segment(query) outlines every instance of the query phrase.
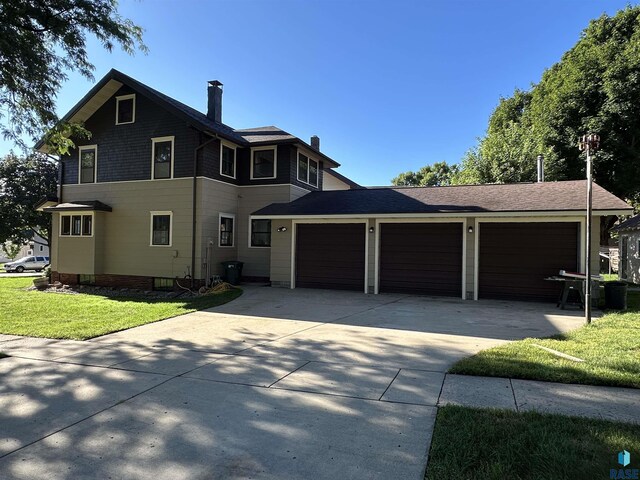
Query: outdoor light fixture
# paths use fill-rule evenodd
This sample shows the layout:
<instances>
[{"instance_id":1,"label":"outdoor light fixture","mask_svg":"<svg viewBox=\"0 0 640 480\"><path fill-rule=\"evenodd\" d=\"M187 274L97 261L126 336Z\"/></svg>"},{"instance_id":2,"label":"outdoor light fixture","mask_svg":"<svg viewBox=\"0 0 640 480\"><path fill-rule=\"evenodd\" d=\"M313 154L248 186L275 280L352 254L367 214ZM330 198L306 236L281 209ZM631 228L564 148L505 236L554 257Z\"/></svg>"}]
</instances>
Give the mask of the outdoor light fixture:
<instances>
[{"instance_id":1,"label":"outdoor light fixture","mask_svg":"<svg viewBox=\"0 0 640 480\"><path fill-rule=\"evenodd\" d=\"M281 226L277 228L277 231L280 232L285 232L287 231L287 227L283 226Z\"/></svg>"},{"instance_id":2,"label":"outdoor light fixture","mask_svg":"<svg viewBox=\"0 0 640 480\"><path fill-rule=\"evenodd\" d=\"M372 225L369 229L369 233L374 233L374 228Z\"/></svg>"},{"instance_id":3,"label":"outdoor light fixture","mask_svg":"<svg viewBox=\"0 0 640 480\"><path fill-rule=\"evenodd\" d=\"M591 230L592 202L592 154L596 152L600 146L600 137L596 134L590 134L580 137L578 146L580 151L586 151L587 200L586 217L586 259L585 272L586 276L585 287L585 319L587 324L591 323L591 240L592 234Z\"/></svg>"},{"instance_id":4,"label":"outdoor light fixture","mask_svg":"<svg viewBox=\"0 0 640 480\"><path fill-rule=\"evenodd\" d=\"M473 233L473 226L469 226L468 229L468 233L471 234Z\"/></svg>"}]
</instances>

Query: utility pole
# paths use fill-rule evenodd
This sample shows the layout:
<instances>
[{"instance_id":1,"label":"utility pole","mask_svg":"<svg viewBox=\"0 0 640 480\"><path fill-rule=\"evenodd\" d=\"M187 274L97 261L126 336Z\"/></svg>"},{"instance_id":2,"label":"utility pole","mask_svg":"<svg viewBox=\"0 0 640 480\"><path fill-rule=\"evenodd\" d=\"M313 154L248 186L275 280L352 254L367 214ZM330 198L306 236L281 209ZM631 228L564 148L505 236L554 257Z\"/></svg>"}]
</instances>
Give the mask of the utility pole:
<instances>
[{"instance_id":1,"label":"utility pole","mask_svg":"<svg viewBox=\"0 0 640 480\"><path fill-rule=\"evenodd\" d=\"M596 134L588 134L579 138L579 147L580 151L586 151L587 197L586 220L586 259L585 272L586 276L585 287L585 318L586 324L591 324L591 252L592 234L591 230L592 216L592 155L599 149L600 143L600 137Z\"/></svg>"}]
</instances>

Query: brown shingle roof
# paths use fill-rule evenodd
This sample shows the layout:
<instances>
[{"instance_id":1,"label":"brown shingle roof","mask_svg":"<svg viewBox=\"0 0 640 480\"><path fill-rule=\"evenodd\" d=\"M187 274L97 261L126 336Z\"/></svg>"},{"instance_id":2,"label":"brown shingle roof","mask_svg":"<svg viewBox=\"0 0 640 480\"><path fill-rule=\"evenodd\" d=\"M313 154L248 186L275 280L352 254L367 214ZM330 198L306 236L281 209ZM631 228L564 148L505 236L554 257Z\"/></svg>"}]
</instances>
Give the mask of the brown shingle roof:
<instances>
[{"instance_id":1,"label":"brown shingle roof","mask_svg":"<svg viewBox=\"0 0 640 480\"><path fill-rule=\"evenodd\" d=\"M272 204L254 213L253 215L294 216L402 214L440 213L525 212L563 212L570 211L583 212L586 207L586 180L573 181L507 184L470 185L441 187L391 187L334 191L313 192L291 203ZM631 207L623 201L598 185L593 184L593 211L625 211L631 213Z\"/></svg>"}]
</instances>

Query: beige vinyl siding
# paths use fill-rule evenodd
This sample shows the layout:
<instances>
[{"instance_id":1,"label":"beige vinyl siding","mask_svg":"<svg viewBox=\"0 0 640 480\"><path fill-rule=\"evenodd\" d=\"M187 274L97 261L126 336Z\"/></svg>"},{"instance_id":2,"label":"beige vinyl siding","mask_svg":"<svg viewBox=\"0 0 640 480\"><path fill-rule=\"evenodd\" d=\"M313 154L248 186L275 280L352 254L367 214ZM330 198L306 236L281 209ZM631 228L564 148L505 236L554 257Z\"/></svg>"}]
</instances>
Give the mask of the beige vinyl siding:
<instances>
[{"instance_id":1,"label":"beige vinyl siding","mask_svg":"<svg viewBox=\"0 0 640 480\"><path fill-rule=\"evenodd\" d=\"M325 170L324 169L323 184L323 190L327 191L334 190L349 190L351 187L347 184L332 175Z\"/></svg>"},{"instance_id":2,"label":"beige vinyl siding","mask_svg":"<svg viewBox=\"0 0 640 480\"><path fill-rule=\"evenodd\" d=\"M291 275L292 230L292 220L276 220L272 222L272 230L271 265L271 272L270 279L273 286L281 286L290 287ZM285 232L277 232L278 227L284 227L288 230Z\"/></svg>"},{"instance_id":3,"label":"beige vinyl siding","mask_svg":"<svg viewBox=\"0 0 640 480\"><path fill-rule=\"evenodd\" d=\"M112 207L112 212L99 213L95 226L94 237L99 243L96 258L100 257L93 265L100 266L102 271L86 272L95 273L165 277L185 277L191 262L191 179L181 179L150 181L102 183L87 185L65 185L63 191L63 200L67 202L97 199ZM171 247L150 246L150 211L173 211ZM58 270L67 273L84 273L70 268L80 260L72 260L75 256L63 246L70 239L58 237L60 241Z\"/></svg>"},{"instance_id":4,"label":"beige vinyl siding","mask_svg":"<svg viewBox=\"0 0 640 480\"><path fill-rule=\"evenodd\" d=\"M196 242L196 278L206 278L206 262L210 261L212 275L219 275L223 273L220 262L238 260L238 246L242 241L238 230L244 219L237 213L240 200L239 189L233 185L200 177L197 181L198 209L198 220L196 224L196 238L200 240ZM219 247L220 213L235 214L233 247ZM207 245L210 245L211 259L206 258ZM188 222L191 226L191 217Z\"/></svg>"},{"instance_id":5,"label":"beige vinyl siding","mask_svg":"<svg viewBox=\"0 0 640 480\"><path fill-rule=\"evenodd\" d=\"M465 285L466 299L470 300L474 298L474 273L475 237L476 223L474 217L467 217L467 227L463 233L466 237L466 268ZM468 228L473 227L473 233L468 233Z\"/></svg>"},{"instance_id":6,"label":"beige vinyl siding","mask_svg":"<svg viewBox=\"0 0 640 480\"><path fill-rule=\"evenodd\" d=\"M238 216L240 220L237 227L238 239L238 259L244 263L243 275L269 278L270 273L270 261L271 257L270 248L250 247L250 237L249 233L251 213L273 203L280 203L289 201L292 189L298 189L289 185L279 185L275 186L265 186L244 188L240 189L240 196L238 204Z\"/></svg>"},{"instance_id":7,"label":"beige vinyl siding","mask_svg":"<svg viewBox=\"0 0 640 480\"><path fill-rule=\"evenodd\" d=\"M59 263L59 243L58 239L59 231L59 226L60 218L59 214L54 213L51 216L52 225L51 223L50 248L50 265L52 271L60 271L58 267Z\"/></svg>"}]
</instances>

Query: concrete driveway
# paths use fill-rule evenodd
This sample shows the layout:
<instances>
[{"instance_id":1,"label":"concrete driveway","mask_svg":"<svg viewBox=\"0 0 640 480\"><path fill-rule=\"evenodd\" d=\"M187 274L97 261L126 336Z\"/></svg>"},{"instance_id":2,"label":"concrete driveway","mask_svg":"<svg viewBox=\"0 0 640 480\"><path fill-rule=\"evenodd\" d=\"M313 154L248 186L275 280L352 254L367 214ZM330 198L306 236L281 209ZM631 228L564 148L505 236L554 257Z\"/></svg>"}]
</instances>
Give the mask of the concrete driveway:
<instances>
[{"instance_id":1,"label":"concrete driveway","mask_svg":"<svg viewBox=\"0 0 640 480\"><path fill-rule=\"evenodd\" d=\"M0 478L111 478L142 479L279 478L422 479L445 370L455 361L476 351L514 339L562 332L582 325L581 312L561 312L549 305L501 302L478 302L399 295L367 296L359 293L247 287L243 296L230 304L109 335L87 342L61 341L0 336L0 350L13 356L0 361Z\"/></svg>"}]
</instances>

